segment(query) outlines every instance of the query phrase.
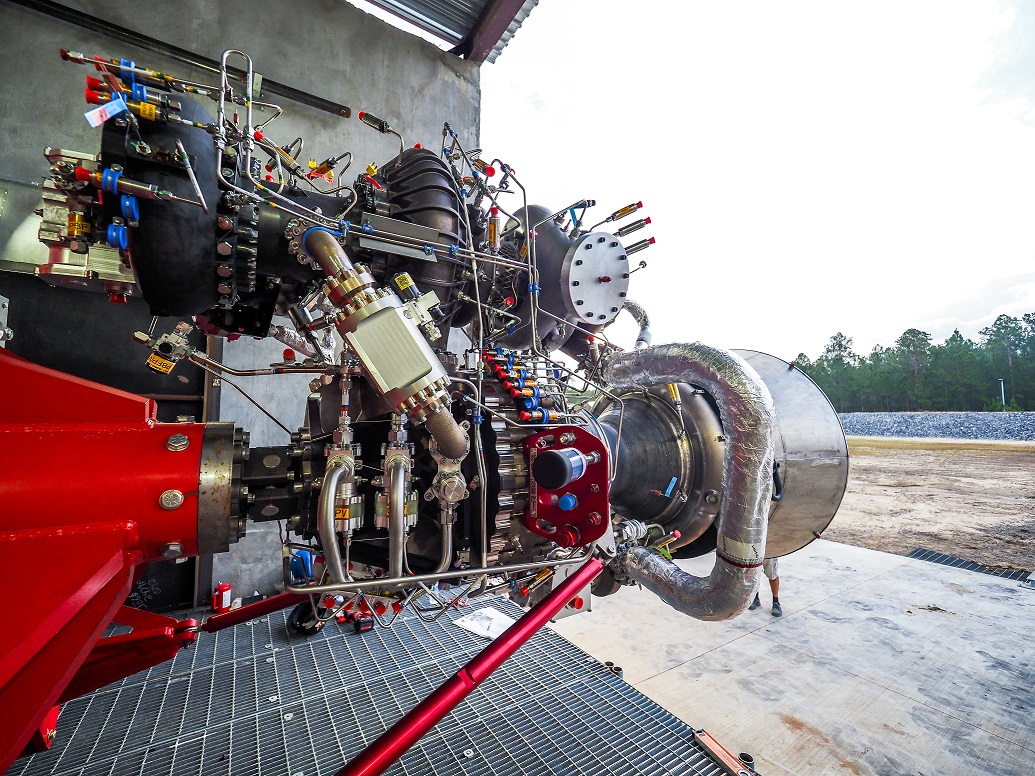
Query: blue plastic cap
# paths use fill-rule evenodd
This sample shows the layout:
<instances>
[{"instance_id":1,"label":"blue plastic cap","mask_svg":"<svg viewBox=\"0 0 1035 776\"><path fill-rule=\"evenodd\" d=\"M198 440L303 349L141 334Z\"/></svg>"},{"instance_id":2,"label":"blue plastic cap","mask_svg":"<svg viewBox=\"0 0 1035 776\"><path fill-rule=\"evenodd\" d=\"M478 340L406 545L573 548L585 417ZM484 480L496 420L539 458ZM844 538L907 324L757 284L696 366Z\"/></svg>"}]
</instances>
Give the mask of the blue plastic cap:
<instances>
[{"instance_id":1,"label":"blue plastic cap","mask_svg":"<svg viewBox=\"0 0 1035 776\"><path fill-rule=\"evenodd\" d=\"M572 511L577 505L577 500L575 496L569 493L560 497L557 503L558 507L563 511Z\"/></svg>"}]
</instances>

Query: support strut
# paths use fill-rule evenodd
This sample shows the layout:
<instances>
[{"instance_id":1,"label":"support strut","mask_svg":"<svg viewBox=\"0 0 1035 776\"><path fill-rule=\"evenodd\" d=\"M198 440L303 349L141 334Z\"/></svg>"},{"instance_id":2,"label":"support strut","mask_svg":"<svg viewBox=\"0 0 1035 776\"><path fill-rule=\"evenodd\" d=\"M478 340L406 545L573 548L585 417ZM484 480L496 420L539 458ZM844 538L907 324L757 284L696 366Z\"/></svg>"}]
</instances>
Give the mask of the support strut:
<instances>
[{"instance_id":1,"label":"support strut","mask_svg":"<svg viewBox=\"0 0 1035 776\"><path fill-rule=\"evenodd\" d=\"M339 772L335 776L377 776L383 773L425 734L458 705L485 679L521 647L602 571L603 565L598 559L593 557L524 615L455 674L380 736Z\"/></svg>"}]
</instances>

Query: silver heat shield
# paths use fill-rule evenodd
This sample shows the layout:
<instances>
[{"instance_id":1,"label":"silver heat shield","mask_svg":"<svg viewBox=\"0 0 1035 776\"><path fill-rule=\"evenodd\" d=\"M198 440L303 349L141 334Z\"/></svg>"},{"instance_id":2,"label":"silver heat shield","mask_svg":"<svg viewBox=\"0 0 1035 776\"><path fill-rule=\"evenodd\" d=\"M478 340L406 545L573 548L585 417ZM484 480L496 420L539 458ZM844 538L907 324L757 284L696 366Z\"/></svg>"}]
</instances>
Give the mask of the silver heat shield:
<instances>
[{"instance_id":1,"label":"silver heat shield","mask_svg":"<svg viewBox=\"0 0 1035 776\"><path fill-rule=\"evenodd\" d=\"M644 307L632 299L626 298L623 309L627 311L634 319L639 327L639 331L634 346L634 350L640 350L650 345L651 341L651 326L649 317Z\"/></svg>"},{"instance_id":2,"label":"silver heat shield","mask_svg":"<svg viewBox=\"0 0 1035 776\"><path fill-rule=\"evenodd\" d=\"M758 374L739 355L700 344L668 344L615 355L605 366L602 375L605 381L619 390L644 389L671 382L692 384L707 391L716 402L726 441L724 455L722 505L717 522L717 559L709 577L695 577L648 548L635 547L619 555L615 561L619 575L645 586L679 611L702 620L724 620L743 612L757 588L759 571L765 552L767 526L773 483L774 443L774 408L771 394Z\"/></svg>"}]
</instances>

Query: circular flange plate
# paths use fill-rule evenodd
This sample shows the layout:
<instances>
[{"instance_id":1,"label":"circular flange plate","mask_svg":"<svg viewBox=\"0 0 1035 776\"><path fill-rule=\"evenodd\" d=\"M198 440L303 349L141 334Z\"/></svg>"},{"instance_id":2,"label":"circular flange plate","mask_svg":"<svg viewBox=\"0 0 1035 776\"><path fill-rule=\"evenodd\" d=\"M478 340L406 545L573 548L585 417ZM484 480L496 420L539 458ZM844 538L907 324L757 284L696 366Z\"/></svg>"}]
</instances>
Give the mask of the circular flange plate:
<instances>
[{"instance_id":1,"label":"circular flange plate","mask_svg":"<svg viewBox=\"0 0 1035 776\"><path fill-rule=\"evenodd\" d=\"M569 313L585 325L598 325L607 323L614 319L624 304L629 284L629 262L624 248L618 238L606 232L594 232L585 235L572 244L565 257L561 273L561 282L565 305Z\"/></svg>"}]
</instances>

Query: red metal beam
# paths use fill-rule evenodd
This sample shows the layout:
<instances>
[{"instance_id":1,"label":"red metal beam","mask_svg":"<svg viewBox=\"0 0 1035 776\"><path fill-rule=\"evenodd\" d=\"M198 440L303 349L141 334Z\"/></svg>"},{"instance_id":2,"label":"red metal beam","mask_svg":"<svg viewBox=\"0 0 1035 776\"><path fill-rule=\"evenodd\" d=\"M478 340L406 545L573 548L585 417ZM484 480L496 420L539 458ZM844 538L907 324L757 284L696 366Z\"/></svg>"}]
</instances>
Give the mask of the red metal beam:
<instances>
[{"instance_id":1,"label":"red metal beam","mask_svg":"<svg viewBox=\"0 0 1035 776\"><path fill-rule=\"evenodd\" d=\"M179 650L195 642L198 622L192 619L182 621L125 606L122 606L111 621L132 627L133 632L100 639L93 648L72 680L61 694L60 701L62 703L90 692L175 657Z\"/></svg>"},{"instance_id":2,"label":"red metal beam","mask_svg":"<svg viewBox=\"0 0 1035 776\"><path fill-rule=\"evenodd\" d=\"M178 543L184 555L197 554L198 483L205 425L156 423L154 402L35 365L0 348L0 524L0 563L7 573L0 577L0 601L26 602L0 631L0 773L5 772L31 739L48 730L54 706L84 689L162 661L194 634L181 628L168 637L126 638L93 649L130 591L136 570L145 563L163 558L162 546ZM159 496L168 489L183 494L181 506L163 509ZM189 442L187 450L173 451L166 446L171 434L183 434ZM20 569L43 569L29 581ZM142 624L143 613L128 616ZM136 651L118 653L119 644Z\"/></svg>"},{"instance_id":3,"label":"red metal beam","mask_svg":"<svg viewBox=\"0 0 1035 776\"><path fill-rule=\"evenodd\" d=\"M449 713L485 679L522 646L602 571L603 567L598 559L592 558L531 609L455 674L374 741L346 766L336 776L377 776L385 771L435 725Z\"/></svg>"},{"instance_id":4,"label":"red metal beam","mask_svg":"<svg viewBox=\"0 0 1035 776\"><path fill-rule=\"evenodd\" d=\"M201 625L200 629L206 632L216 632L288 607L309 599L307 594L281 593L281 594L234 609L225 613L210 617Z\"/></svg>"}]
</instances>

